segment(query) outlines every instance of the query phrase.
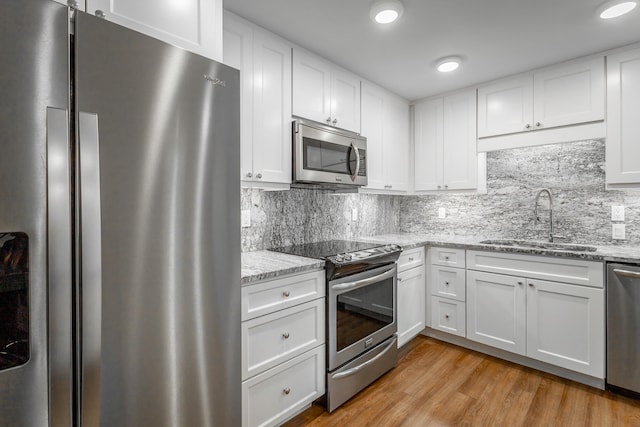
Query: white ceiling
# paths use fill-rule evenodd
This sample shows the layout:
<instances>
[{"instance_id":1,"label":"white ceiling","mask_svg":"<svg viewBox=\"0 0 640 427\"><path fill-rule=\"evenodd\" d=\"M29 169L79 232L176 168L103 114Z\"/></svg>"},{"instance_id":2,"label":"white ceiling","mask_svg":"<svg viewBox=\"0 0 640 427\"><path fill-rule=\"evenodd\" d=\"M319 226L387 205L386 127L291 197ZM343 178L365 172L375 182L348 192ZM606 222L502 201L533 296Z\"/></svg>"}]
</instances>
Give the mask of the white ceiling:
<instances>
[{"instance_id":1,"label":"white ceiling","mask_svg":"<svg viewBox=\"0 0 640 427\"><path fill-rule=\"evenodd\" d=\"M369 17L369 9L374 0L223 0L225 8L295 43L316 53L349 70L410 100L418 99L581 56L640 41L640 6L624 17L606 21L599 19L596 11L604 0L402 0L405 10L401 19L387 26L375 25ZM434 70L437 59L457 54L465 59L461 68L451 74L442 74Z\"/></svg>"}]
</instances>

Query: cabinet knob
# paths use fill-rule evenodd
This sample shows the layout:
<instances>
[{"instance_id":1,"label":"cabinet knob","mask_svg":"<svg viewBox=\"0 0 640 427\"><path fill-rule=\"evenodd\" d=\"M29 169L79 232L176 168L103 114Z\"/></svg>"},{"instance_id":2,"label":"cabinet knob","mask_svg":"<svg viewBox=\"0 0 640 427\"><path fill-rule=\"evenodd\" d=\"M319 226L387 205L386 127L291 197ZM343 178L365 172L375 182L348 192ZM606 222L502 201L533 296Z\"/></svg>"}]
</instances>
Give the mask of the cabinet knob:
<instances>
[{"instance_id":1,"label":"cabinet knob","mask_svg":"<svg viewBox=\"0 0 640 427\"><path fill-rule=\"evenodd\" d=\"M338 119L333 119L332 123L335 125L336 125L338 121L336 120Z\"/></svg>"},{"instance_id":2,"label":"cabinet knob","mask_svg":"<svg viewBox=\"0 0 640 427\"><path fill-rule=\"evenodd\" d=\"M408 260L410 262L412 262L414 259L411 257L409 257Z\"/></svg>"},{"instance_id":3,"label":"cabinet knob","mask_svg":"<svg viewBox=\"0 0 640 427\"><path fill-rule=\"evenodd\" d=\"M536 127L540 127L542 125L541 122L537 122L535 123Z\"/></svg>"},{"instance_id":4,"label":"cabinet knob","mask_svg":"<svg viewBox=\"0 0 640 427\"><path fill-rule=\"evenodd\" d=\"M523 285L523 282L522 281L518 281L517 284L521 286Z\"/></svg>"},{"instance_id":5,"label":"cabinet knob","mask_svg":"<svg viewBox=\"0 0 640 427\"><path fill-rule=\"evenodd\" d=\"M528 285L530 286L528 287L534 287L534 284L530 282Z\"/></svg>"},{"instance_id":6,"label":"cabinet knob","mask_svg":"<svg viewBox=\"0 0 640 427\"><path fill-rule=\"evenodd\" d=\"M259 179L263 178L262 177L262 175L263 174L260 173L256 174L256 178Z\"/></svg>"},{"instance_id":7,"label":"cabinet knob","mask_svg":"<svg viewBox=\"0 0 640 427\"><path fill-rule=\"evenodd\" d=\"M285 339L289 339L290 335L288 332L286 332L282 334L282 337Z\"/></svg>"},{"instance_id":8,"label":"cabinet knob","mask_svg":"<svg viewBox=\"0 0 640 427\"><path fill-rule=\"evenodd\" d=\"M247 178L250 178L254 175L250 172L248 172L246 175Z\"/></svg>"},{"instance_id":9,"label":"cabinet knob","mask_svg":"<svg viewBox=\"0 0 640 427\"><path fill-rule=\"evenodd\" d=\"M402 281L402 278L398 277L397 280L397 281L401 282L399 281Z\"/></svg>"},{"instance_id":10,"label":"cabinet knob","mask_svg":"<svg viewBox=\"0 0 640 427\"><path fill-rule=\"evenodd\" d=\"M530 129L531 127L531 125L527 123L525 126L525 129Z\"/></svg>"},{"instance_id":11,"label":"cabinet knob","mask_svg":"<svg viewBox=\"0 0 640 427\"><path fill-rule=\"evenodd\" d=\"M449 256L445 256L445 260L447 261L451 258Z\"/></svg>"},{"instance_id":12,"label":"cabinet knob","mask_svg":"<svg viewBox=\"0 0 640 427\"><path fill-rule=\"evenodd\" d=\"M441 185L439 185L438 184L437 189L441 189Z\"/></svg>"},{"instance_id":13,"label":"cabinet knob","mask_svg":"<svg viewBox=\"0 0 640 427\"><path fill-rule=\"evenodd\" d=\"M447 286L448 287L450 283L447 281L445 281L445 286Z\"/></svg>"},{"instance_id":14,"label":"cabinet knob","mask_svg":"<svg viewBox=\"0 0 640 427\"><path fill-rule=\"evenodd\" d=\"M331 117L328 117L326 120L327 123L331 123Z\"/></svg>"},{"instance_id":15,"label":"cabinet knob","mask_svg":"<svg viewBox=\"0 0 640 427\"><path fill-rule=\"evenodd\" d=\"M96 9L94 13L96 17L103 19L107 18L106 17L105 13L101 10L98 9L97 11Z\"/></svg>"},{"instance_id":16,"label":"cabinet knob","mask_svg":"<svg viewBox=\"0 0 640 427\"><path fill-rule=\"evenodd\" d=\"M291 391L290 388L286 387L288 388L284 388L283 390L283 394L288 395L289 395Z\"/></svg>"},{"instance_id":17,"label":"cabinet knob","mask_svg":"<svg viewBox=\"0 0 640 427\"><path fill-rule=\"evenodd\" d=\"M281 294L285 297L289 297L290 295L290 291L287 290L285 291Z\"/></svg>"},{"instance_id":18,"label":"cabinet knob","mask_svg":"<svg viewBox=\"0 0 640 427\"><path fill-rule=\"evenodd\" d=\"M448 189L448 185L446 183L444 186L445 189Z\"/></svg>"},{"instance_id":19,"label":"cabinet knob","mask_svg":"<svg viewBox=\"0 0 640 427\"><path fill-rule=\"evenodd\" d=\"M447 319L451 318L450 317L449 314L446 314L445 317Z\"/></svg>"}]
</instances>

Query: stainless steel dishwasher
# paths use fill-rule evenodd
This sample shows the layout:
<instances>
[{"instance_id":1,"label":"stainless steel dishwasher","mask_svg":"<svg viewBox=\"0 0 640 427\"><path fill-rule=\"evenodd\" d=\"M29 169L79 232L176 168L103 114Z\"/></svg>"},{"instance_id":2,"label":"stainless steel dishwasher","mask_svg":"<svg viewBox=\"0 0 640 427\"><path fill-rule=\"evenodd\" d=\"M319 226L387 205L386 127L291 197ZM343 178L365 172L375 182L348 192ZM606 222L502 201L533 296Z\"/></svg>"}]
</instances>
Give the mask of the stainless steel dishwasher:
<instances>
[{"instance_id":1,"label":"stainless steel dishwasher","mask_svg":"<svg viewBox=\"0 0 640 427\"><path fill-rule=\"evenodd\" d=\"M635 397L640 397L640 265L607 263L607 376L606 380L608 389Z\"/></svg>"}]
</instances>

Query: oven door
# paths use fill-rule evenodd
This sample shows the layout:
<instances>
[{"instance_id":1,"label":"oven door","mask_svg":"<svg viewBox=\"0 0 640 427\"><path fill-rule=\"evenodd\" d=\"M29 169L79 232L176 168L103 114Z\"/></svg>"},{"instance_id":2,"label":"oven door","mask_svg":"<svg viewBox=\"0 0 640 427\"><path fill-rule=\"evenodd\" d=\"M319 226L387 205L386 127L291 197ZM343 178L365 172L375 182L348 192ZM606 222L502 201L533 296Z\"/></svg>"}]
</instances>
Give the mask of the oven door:
<instances>
[{"instance_id":1,"label":"oven door","mask_svg":"<svg viewBox=\"0 0 640 427\"><path fill-rule=\"evenodd\" d=\"M387 339L397 332L397 269L395 263L364 272L329 281L328 294L328 323L329 341L328 368L330 372Z\"/></svg>"}]
</instances>

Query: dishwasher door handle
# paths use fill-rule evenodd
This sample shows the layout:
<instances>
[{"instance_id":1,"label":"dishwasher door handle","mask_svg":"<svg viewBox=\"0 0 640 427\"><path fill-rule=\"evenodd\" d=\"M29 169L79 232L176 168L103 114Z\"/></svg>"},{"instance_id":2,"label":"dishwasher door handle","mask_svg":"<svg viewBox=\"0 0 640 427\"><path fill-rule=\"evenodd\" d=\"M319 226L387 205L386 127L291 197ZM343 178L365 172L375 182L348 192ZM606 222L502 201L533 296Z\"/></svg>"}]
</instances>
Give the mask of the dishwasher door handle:
<instances>
[{"instance_id":1,"label":"dishwasher door handle","mask_svg":"<svg viewBox=\"0 0 640 427\"><path fill-rule=\"evenodd\" d=\"M613 271L616 275L634 279L640 279L640 271L633 271L621 269L613 269Z\"/></svg>"}]
</instances>

